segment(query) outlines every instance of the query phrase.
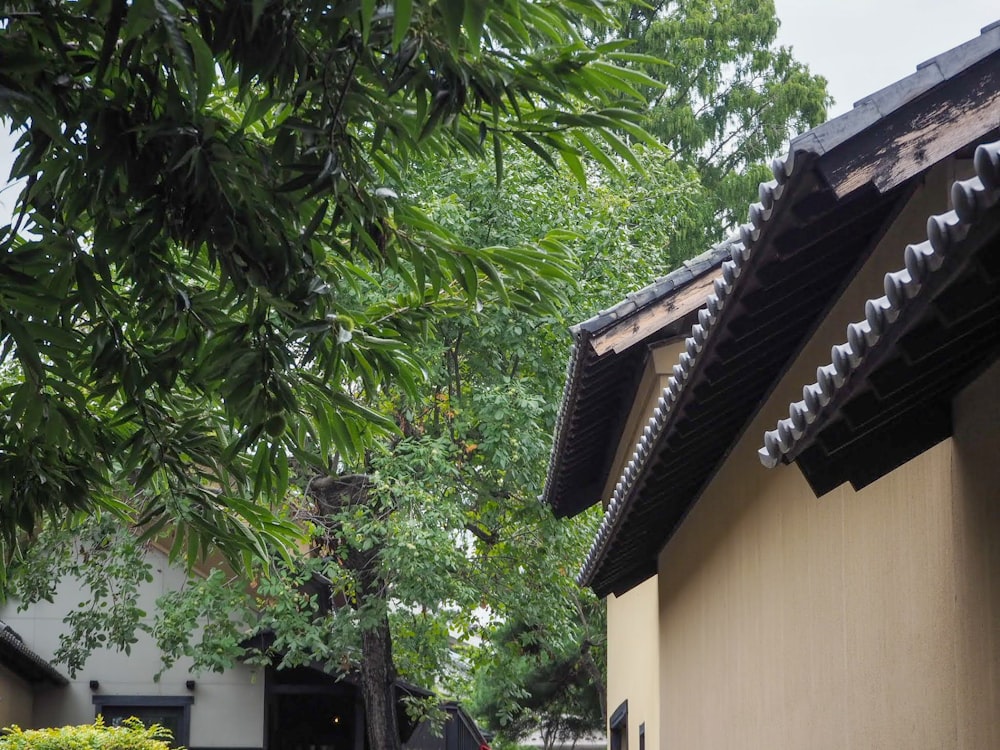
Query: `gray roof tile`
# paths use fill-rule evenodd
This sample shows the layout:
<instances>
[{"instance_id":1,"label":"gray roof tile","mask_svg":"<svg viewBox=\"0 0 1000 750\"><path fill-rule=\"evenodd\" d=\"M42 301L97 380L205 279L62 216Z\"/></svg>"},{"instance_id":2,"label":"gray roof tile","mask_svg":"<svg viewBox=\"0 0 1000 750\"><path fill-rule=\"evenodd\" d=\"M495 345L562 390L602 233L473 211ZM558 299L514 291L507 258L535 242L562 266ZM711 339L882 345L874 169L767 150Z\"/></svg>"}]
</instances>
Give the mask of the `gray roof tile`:
<instances>
[{"instance_id":1,"label":"gray roof tile","mask_svg":"<svg viewBox=\"0 0 1000 750\"><path fill-rule=\"evenodd\" d=\"M1000 49L1000 22L984 27L981 36L927 61L915 73L859 101L856 108L791 140L788 155L771 163L776 182L763 184L760 189L768 204L774 204L782 198L784 184L799 171L801 162L822 155L854 137L883 117L923 94L945 79L965 69ZM657 421L649 437L643 436L632 455L633 471L625 472L618 482L601 524L600 529L577 577L578 583L583 586L590 585L634 500L634 481L650 458L652 444L669 424L668 414L678 398L704 340L711 335L715 321L732 289L732 283L719 278L715 291L699 314L699 332L693 330L687 348L662 394L659 408L663 418ZM750 260L761 228L770 217L770 207L765 208L763 204L751 204L750 221L738 229L739 244L735 246L734 237L727 241L733 260L729 272L734 281L744 264ZM599 330L617 318L611 318L616 308L574 327L574 334L582 330ZM549 480L562 444L557 441L550 465ZM922 71L934 65L938 70Z\"/></svg>"},{"instance_id":2,"label":"gray roof tile","mask_svg":"<svg viewBox=\"0 0 1000 750\"><path fill-rule=\"evenodd\" d=\"M877 346L887 330L897 321L910 300L918 296L930 276L940 268L955 244L962 241L970 228L985 211L1000 202L1000 141L977 147L974 160L977 176L952 185L952 200L956 210L928 218L928 240L907 246L903 255L905 265L901 270L886 274L884 284L886 295L865 303L865 319L848 325L845 342L831 348L831 362L818 368L816 381L803 387L803 399L790 404L789 417L778 422L775 429L765 433L763 446L759 451L760 460L767 468L773 468L813 433L810 429L832 398L851 381L851 376L870 352Z\"/></svg>"}]
</instances>

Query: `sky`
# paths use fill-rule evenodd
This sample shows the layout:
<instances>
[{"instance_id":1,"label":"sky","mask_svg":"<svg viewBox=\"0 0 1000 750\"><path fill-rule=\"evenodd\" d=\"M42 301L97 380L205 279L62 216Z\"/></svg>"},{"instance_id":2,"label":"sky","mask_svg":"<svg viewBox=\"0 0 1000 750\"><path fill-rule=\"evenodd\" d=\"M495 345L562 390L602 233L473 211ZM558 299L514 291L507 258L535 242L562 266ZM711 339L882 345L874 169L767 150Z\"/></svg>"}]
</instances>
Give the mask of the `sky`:
<instances>
[{"instance_id":1,"label":"sky","mask_svg":"<svg viewBox=\"0 0 1000 750\"><path fill-rule=\"evenodd\" d=\"M774 0L781 24L778 43L792 47L797 59L808 64L813 72L827 78L830 92L836 101L828 114L833 117L850 109L855 101L913 72L919 63L978 35L981 28L1000 19L1000 2L996 0ZM5 132L0 131L0 180L4 179L10 170L12 141ZM0 225L7 223L16 192L9 187L0 191Z\"/></svg>"},{"instance_id":2,"label":"sky","mask_svg":"<svg viewBox=\"0 0 1000 750\"><path fill-rule=\"evenodd\" d=\"M914 72L918 64L978 35L981 28L1000 19L1000 2L996 0L774 0L781 25L778 37L779 44L792 47L795 58L809 65L812 72L827 77L829 90L836 101L829 113L832 118L849 110L854 102Z\"/></svg>"}]
</instances>

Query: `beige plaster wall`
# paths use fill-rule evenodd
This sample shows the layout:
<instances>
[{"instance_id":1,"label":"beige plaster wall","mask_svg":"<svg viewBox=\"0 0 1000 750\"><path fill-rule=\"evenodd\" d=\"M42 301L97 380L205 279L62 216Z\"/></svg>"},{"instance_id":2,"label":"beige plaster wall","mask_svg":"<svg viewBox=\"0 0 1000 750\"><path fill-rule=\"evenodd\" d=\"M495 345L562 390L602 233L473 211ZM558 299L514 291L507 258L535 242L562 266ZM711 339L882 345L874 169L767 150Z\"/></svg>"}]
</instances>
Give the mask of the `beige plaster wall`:
<instances>
[{"instance_id":1,"label":"beige plaster wall","mask_svg":"<svg viewBox=\"0 0 1000 750\"><path fill-rule=\"evenodd\" d=\"M953 454L955 581L957 618L956 641L958 733L956 748L1000 748L1000 363L997 363L956 399L953 408L955 433Z\"/></svg>"},{"instance_id":2,"label":"beige plaster wall","mask_svg":"<svg viewBox=\"0 0 1000 750\"><path fill-rule=\"evenodd\" d=\"M0 729L15 724L23 728L30 726L32 710L32 691L30 685L4 667L0 666Z\"/></svg>"},{"instance_id":3,"label":"beige plaster wall","mask_svg":"<svg viewBox=\"0 0 1000 750\"><path fill-rule=\"evenodd\" d=\"M633 454L651 415L652 411L668 382L672 369L684 347L684 337L657 345L650 349L644 372L637 389L632 409L622 430L622 438L617 449L615 458L604 488L602 499L606 509L617 483Z\"/></svg>"},{"instance_id":4,"label":"beige plaster wall","mask_svg":"<svg viewBox=\"0 0 1000 750\"><path fill-rule=\"evenodd\" d=\"M622 596L608 598L608 665L607 708L609 715L624 701L629 701L628 732L630 750L639 750L639 726L644 724L646 747L652 749L659 746L659 665L658 586L655 576ZM682 350L683 339L662 344L651 350L636 396L636 400L623 432L625 436L621 443L604 494L606 503L635 448L650 415L667 383L668 373Z\"/></svg>"},{"instance_id":5,"label":"beige plaster wall","mask_svg":"<svg viewBox=\"0 0 1000 750\"><path fill-rule=\"evenodd\" d=\"M813 379L816 366L828 363L830 346L843 341L846 324L863 316L863 300L881 294L881 275L901 266L904 244L922 239L927 214L942 210L948 173L940 169L917 194L789 372L661 556L659 570L660 644L660 748L729 748L997 748L1000 603L998 493L1000 478L999 382L975 385L956 402L956 436L857 493L847 484L817 500L795 466L764 470L755 455L764 434Z\"/></svg>"},{"instance_id":6,"label":"beige plaster wall","mask_svg":"<svg viewBox=\"0 0 1000 750\"><path fill-rule=\"evenodd\" d=\"M659 667L658 584L654 576L620 597L608 597L608 662L607 707L609 717L623 701L628 701L628 750L639 750L639 726L644 723L646 748L650 750L659 747Z\"/></svg>"}]
</instances>

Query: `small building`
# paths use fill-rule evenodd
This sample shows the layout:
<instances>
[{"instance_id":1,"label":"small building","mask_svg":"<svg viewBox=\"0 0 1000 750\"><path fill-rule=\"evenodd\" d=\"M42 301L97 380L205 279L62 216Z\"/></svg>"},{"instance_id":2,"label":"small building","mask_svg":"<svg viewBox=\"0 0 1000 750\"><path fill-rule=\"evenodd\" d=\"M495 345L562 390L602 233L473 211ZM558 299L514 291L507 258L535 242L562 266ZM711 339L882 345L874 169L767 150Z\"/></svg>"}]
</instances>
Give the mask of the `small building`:
<instances>
[{"instance_id":1,"label":"small building","mask_svg":"<svg viewBox=\"0 0 1000 750\"><path fill-rule=\"evenodd\" d=\"M445 702L441 707L446 716L443 726L435 727L425 722L416 727L405 745L406 750L488 750L488 742L473 718L456 702Z\"/></svg>"},{"instance_id":2,"label":"small building","mask_svg":"<svg viewBox=\"0 0 1000 750\"><path fill-rule=\"evenodd\" d=\"M96 650L75 677L67 680L48 664L57 650L65 616L81 596L73 580L63 580L51 602L39 601L21 612L11 600L0 606L0 616L23 636L23 641L7 625L0 629L0 728L15 723L25 729L91 723L99 713L110 725L134 715L148 725L155 722L172 730L175 745L197 750L366 750L364 702L356 679L329 675L319 664L286 669L238 664L222 673L191 674L191 659L181 659L155 679L162 668L160 653L153 638L141 632L128 654L111 649ZM396 684L403 746L429 750L479 750L482 738L470 717L453 704L445 704L449 717L440 736L426 726L409 723L402 700L408 696L431 697L433 693L401 681ZM147 612L154 612L159 596L180 589L188 579L184 570L169 564L166 553L152 546L146 553L153 579L140 585L138 605Z\"/></svg>"},{"instance_id":3,"label":"small building","mask_svg":"<svg viewBox=\"0 0 1000 750\"><path fill-rule=\"evenodd\" d=\"M575 340L544 497L558 516L572 516L601 501L605 516L578 579L608 600L610 748L1000 748L1000 23L971 41L921 64L914 74L858 102L852 111L794 139L736 236L573 330Z\"/></svg>"},{"instance_id":4,"label":"small building","mask_svg":"<svg viewBox=\"0 0 1000 750\"><path fill-rule=\"evenodd\" d=\"M15 724L24 727L31 727L36 695L51 688L66 686L68 680L46 661L25 645L20 635L0 619L0 728Z\"/></svg>"}]
</instances>

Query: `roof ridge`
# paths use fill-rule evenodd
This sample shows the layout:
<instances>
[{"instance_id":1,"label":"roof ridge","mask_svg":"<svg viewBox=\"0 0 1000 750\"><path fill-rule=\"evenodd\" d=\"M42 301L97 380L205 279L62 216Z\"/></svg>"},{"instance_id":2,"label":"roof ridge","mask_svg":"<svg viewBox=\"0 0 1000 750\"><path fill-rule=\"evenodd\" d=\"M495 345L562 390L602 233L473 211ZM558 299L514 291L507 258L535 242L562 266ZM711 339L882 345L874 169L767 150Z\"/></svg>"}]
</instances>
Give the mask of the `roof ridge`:
<instances>
[{"instance_id":1,"label":"roof ridge","mask_svg":"<svg viewBox=\"0 0 1000 750\"><path fill-rule=\"evenodd\" d=\"M570 327L571 332L576 338L585 333L593 334L639 310L636 300L649 295L650 299L642 303L643 307L676 289L681 283L686 283L714 268L729 254L728 249L731 243L738 239L738 235L733 234L693 258L682 261L678 267L647 285L627 294L623 300L600 311L594 316Z\"/></svg>"}]
</instances>

